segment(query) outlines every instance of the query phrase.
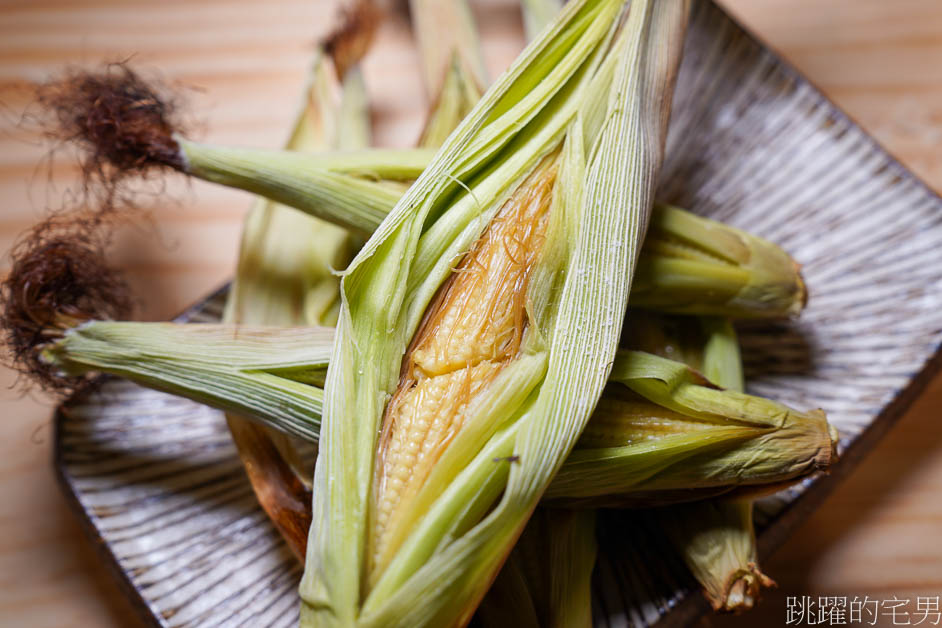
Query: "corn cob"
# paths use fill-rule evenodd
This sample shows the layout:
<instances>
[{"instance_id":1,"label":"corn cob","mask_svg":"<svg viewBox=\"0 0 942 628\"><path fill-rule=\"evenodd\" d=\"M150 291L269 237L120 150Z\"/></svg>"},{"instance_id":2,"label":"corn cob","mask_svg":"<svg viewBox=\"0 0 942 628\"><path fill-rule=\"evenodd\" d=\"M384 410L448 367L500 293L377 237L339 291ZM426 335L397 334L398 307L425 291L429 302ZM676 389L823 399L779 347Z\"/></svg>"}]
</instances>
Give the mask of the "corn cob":
<instances>
[{"instance_id":1,"label":"corn cob","mask_svg":"<svg viewBox=\"0 0 942 628\"><path fill-rule=\"evenodd\" d=\"M402 194L402 187L385 184L385 179L393 182L412 180L428 161L430 153L423 149L390 152L379 150L349 152L345 154L311 155L290 152L227 148L222 149L177 138L183 160L183 171L192 176L242 189L335 223L362 236L368 236L383 219Z\"/></svg>"},{"instance_id":2,"label":"corn cob","mask_svg":"<svg viewBox=\"0 0 942 628\"><path fill-rule=\"evenodd\" d=\"M592 409L617 339L637 245L650 207L651 176L659 159L664 110L640 95L663 96L664 64L672 68L676 59L646 57L652 31L674 38L684 7L676 3L634 4L626 26L603 59L611 23L623 7L617 2L572 3L561 18L483 98L353 262L342 280L343 303L326 388L320 452L315 473L314 516L302 588L302 624L422 625L466 622L544 488ZM586 186L567 184L553 194L546 243L528 281L528 326L518 354L488 385L487 403L473 398L463 428L457 432L403 518L426 512L381 573L371 573L366 539L375 538L373 497L377 430L383 428L387 397L395 393L406 352L433 298L464 251L471 248L506 200L548 155L556 151L566 133L556 181L583 180L580 158L586 143L591 149ZM587 117L585 138L577 113L583 98L606 102L613 83L622 101L600 119ZM626 191L614 183L624 172L599 160L631 149L643 176L625 178ZM627 235L620 247L600 247L602 269L580 268L600 233ZM653 144L630 133L627 117L652 129ZM558 248L568 240L552 229L568 229L579 226L571 252ZM520 451L517 463L494 463L494 457L507 449ZM560 269L568 267L558 300L549 298ZM555 331L561 320L577 326L579 339ZM592 209L611 193L604 219ZM599 345L585 353L585 333ZM501 491L504 495L490 515L482 519ZM572 381L573 360L583 363ZM638 196L626 205L625 191ZM435 550L443 538L455 539Z\"/></svg>"},{"instance_id":3,"label":"corn cob","mask_svg":"<svg viewBox=\"0 0 942 628\"><path fill-rule=\"evenodd\" d=\"M774 582L759 569L755 534L752 517L753 503L750 498L734 499L720 498L654 510L651 515L659 527L665 531L702 587L705 596L715 610L734 612L753 608L763 588L774 586ZM665 346L693 345L685 354L695 355L700 368L710 381L734 391L744 391L744 378L736 333L729 321L715 318L704 318L699 321L703 337L696 343L670 341Z\"/></svg>"},{"instance_id":4,"label":"corn cob","mask_svg":"<svg viewBox=\"0 0 942 628\"><path fill-rule=\"evenodd\" d=\"M740 318L795 316L804 308L807 293L797 265L782 249L763 239L737 229L660 203L656 207L640 259L631 297L633 306L680 314L722 315ZM418 151L404 152L400 160L393 152L351 154L349 170L343 170L342 156L324 157L319 167L331 162L333 171L308 180L305 187L292 190L296 176L317 170L312 162L294 175L275 177L272 171L282 162L269 160L267 172L250 164L274 156L255 151L241 153L226 148L219 162L208 163L200 145L184 144L189 155L199 158L189 172L208 179L264 194L267 190L280 200L344 226L354 225L362 234L374 230L398 197L396 190L355 176L359 168L385 178L416 176L429 153ZM240 154L245 158L244 170L240 173L236 164ZM380 167L387 161L397 164L398 170ZM357 213L344 213L354 206L358 207ZM317 202L315 210L308 205Z\"/></svg>"},{"instance_id":5,"label":"corn cob","mask_svg":"<svg viewBox=\"0 0 942 628\"><path fill-rule=\"evenodd\" d=\"M568 503L589 497L573 476L581 465L589 465L582 480L603 492L595 498L630 504L656 498L662 502L684 497L670 493L676 489L712 488L723 493L743 484L783 483L826 466L832 457L833 435L820 413L801 413L762 398L712 388L683 364L639 352L622 352L615 363L637 360L637 371L650 368L656 378L665 370L677 374L680 391L648 393L646 398L617 383L610 384L556 482L570 483L549 491ZM219 407L235 409L297 437L314 442L319 436L320 399L334 331L327 328L282 329L219 325L187 325L91 321L64 332L62 338L46 345L42 358L64 374L76 376L92 372L106 372ZM591 474L616 476L612 484L602 485ZM642 477L623 475L623 469L635 466ZM701 410L705 403L711 404L708 414ZM279 351L265 351L266 342ZM643 476L657 469L655 477ZM265 402L254 401L261 394Z\"/></svg>"},{"instance_id":6,"label":"corn cob","mask_svg":"<svg viewBox=\"0 0 942 628\"><path fill-rule=\"evenodd\" d=\"M646 250L650 253L639 264L637 281L632 295L633 303L647 308L682 314L723 315L748 317L765 315L797 315L806 304L807 294L797 266L786 253L772 243L732 227L665 206L653 216Z\"/></svg>"},{"instance_id":7,"label":"corn cob","mask_svg":"<svg viewBox=\"0 0 942 628\"><path fill-rule=\"evenodd\" d=\"M750 494L749 486L778 482L783 478L797 478L828 467L835 456L836 434L819 411L799 412L778 403L732 391L717 389L687 366L650 354L622 350L615 361L610 381L618 382L601 401L586 431L545 495L547 499L565 498L566 502L603 505L640 505L688 500L727 492L741 486L739 493ZM748 475L740 473L744 463L749 467Z\"/></svg>"},{"instance_id":8,"label":"corn cob","mask_svg":"<svg viewBox=\"0 0 942 628\"><path fill-rule=\"evenodd\" d=\"M62 340L44 346L42 359L67 375L77 377L89 373L102 372L125 377L144 386L183 396L214 407L251 417L290 435L314 443L318 437L323 395L321 387L325 377L333 334L330 328L275 328L241 325L105 322L89 322L64 332Z\"/></svg>"},{"instance_id":9,"label":"corn cob","mask_svg":"<svg viewBox=\"0 0 942 628\"><path fill-rule=\"evenodd\" d=\"M591 580L597 548L595 532L595 510L566 510L538 507L481 604L475 619L483 626L545 626L588 627L592 625ZM548 24L559 9L559 3L554 0L543 1L522 2L527 39L531 40Z\"/></svg>"},{"instance_id":10,"label":"corn cob","mask_svg":"<svg viewBox=\"0 0 942 628\"><path fill-rule=\"evenodd\" d=\"M795 316L804 308L807 293L797 265L785 252L770 242L730 226L698 216L668 205L659 204L653 215L632 291L632 306L680 314L723 315L738 318ZM316 211L321 217L345 226L355 225L363 233L374 229L398 196L394 189L356 177L358 165L364 172L374 168L376 176L388 178L416 176L429 153L418 151L404 151L400 159L394 151L356 154L347 157L351 165L344 169L343 155L323 156L318 168L313 160L302 169L289 173L288 169L274 172L291 158L255 151L209 148L186 142L184 148L192 164L190 174L259 193L276 195L279 199L305 211ZM321 171L327 163L333 164L330 176L321 174L300 184L297 179L304 173ZM314 210L309 206L313 198L318 204ZM344 213L357 206L356 213ZM339 182L344 181L353 187L349 188Z\"/></svg>"},{"instance_id":11,"label":"corn cob","mask_svg":"<svg viewBox=\"0 0 942 628\"><path fill-rule=\"evenodd\" d=\"M740 230L664 204L657 204L642 252L631 296L633 306L680 314L722 315L740 318L795 316L804 308L807 293L797 264L776 245ZM198 145L185 144L190 154L201 156L191 172L218 182L262 193L267 189L276 191L280 198L305 211L310 198L320 198L318 210L323 218L345 226L355 223L362 232L373 230L397 196L394 190L376 183L352 177L363 189L354 194L344 184L328 189L326 177L307 182L322 196L313 196L310 187L290 193L293 177L274 178L270 171L278 162L269 162L269 172L246 165L243 173L236 176L235 162L238 155L243 155L247 165L263 158L253 152L237 153L230 148L224 151L218 165L207 165ZM356 171L356 159L376 170L377 176L415 176L428 153L414 151L405 153L400 161L391 152L351 155L353 168L338 176L350 178ZM355 216L337 213L358 203L366 203ZM399 171L379 168L386 158L398 163ZM334 169L343 167L339 155L330 161L325 155L323 163L334 162ZM263 189L257 182L272 179Z\"/></svg>"}]
</instances>

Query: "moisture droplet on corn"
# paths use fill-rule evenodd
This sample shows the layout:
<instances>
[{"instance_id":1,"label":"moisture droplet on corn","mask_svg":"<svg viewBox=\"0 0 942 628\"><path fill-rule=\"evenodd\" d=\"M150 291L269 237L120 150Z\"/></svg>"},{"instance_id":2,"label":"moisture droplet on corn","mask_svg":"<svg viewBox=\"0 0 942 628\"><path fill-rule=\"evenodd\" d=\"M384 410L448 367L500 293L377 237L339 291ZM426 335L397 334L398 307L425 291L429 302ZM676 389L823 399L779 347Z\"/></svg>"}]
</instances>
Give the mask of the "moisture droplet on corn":
<instances>
[{"instance_id":1,"label":"moisture droplet on corn","mask_svg":"<svg viewBox=\"0 0 942 628\"><path fill-rule=\"evenodd\" d=\"M523 182L503 206L430 305L403 363L400 385L386 409L379 452L372 537L374 574L379 574L397 548L393 539L401 538L396 527L439 458L463 427L467 407L517 354L526 328L526 292L530 276L543 244L556 174L555 157L549 157Z\"/></svg>"}]
</instances>

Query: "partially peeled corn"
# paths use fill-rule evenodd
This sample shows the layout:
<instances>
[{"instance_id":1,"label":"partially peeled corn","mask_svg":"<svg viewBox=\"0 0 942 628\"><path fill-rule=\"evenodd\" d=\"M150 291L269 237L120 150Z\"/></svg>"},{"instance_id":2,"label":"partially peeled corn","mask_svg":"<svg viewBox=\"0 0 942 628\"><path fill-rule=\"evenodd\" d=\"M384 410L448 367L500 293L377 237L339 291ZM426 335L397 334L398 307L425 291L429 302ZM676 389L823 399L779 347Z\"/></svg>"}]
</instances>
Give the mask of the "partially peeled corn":
<instances>
[{"instance_id":1,"label":"partially peeled corn","mask_svg":"<svg viewBox=\"0 0 942 628\"><path fill-rule=\"evenodd\" d=\"M341 281L342 305L325 390L325 407L314 484L314 515L302 585L302 625L384 626L463 625L469 619L542 494L584 426L602 390L617 343L636 257L648 218L687 7L682 1L633 2L624 23L622 1L570 2L559 17L484 96L358 254ZM369 546L375 527L376 472L389 401L399 390L409 349L437 294L501 209L545 159L560 149L560 166L553 192L546 239L526 287L527 324L518 352L467 407L467 417L431 470L419 494L395 516L415 520L386 566L376 570Z\"/></svg>"},{"instance_id":2,"label":"partially peeled corn","mask_svg":"<svg viewBox=\"0 0 942 628\"><path fill-rule=\"evenodd\" d=\"M376 569L384 568L404 533L401 513L407 512L415 495L424 486L430 469L465 425L468 407L519 351L527 321L525 298L530 277L544 242L552 189L556 178L555 157L550 157L529 176L507 201L432 302L405 359L399 387L387 407L379 449L376 514L374 536L374 560Z\"/></svg>"}]
</instances>

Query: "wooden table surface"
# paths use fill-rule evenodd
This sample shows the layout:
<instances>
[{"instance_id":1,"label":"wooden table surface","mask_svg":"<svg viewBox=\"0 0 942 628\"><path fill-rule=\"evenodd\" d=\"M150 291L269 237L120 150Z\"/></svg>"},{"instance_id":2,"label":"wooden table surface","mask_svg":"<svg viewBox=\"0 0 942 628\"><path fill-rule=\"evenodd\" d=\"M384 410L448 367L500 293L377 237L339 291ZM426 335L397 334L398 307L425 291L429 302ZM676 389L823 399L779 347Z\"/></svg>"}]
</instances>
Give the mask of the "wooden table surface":
<instances>
[{"instance_id":1,"label":"wooden table surface","mask_svg":"<svg viewBox=\"0 0 942 628\"><path fill-rule=\"evenodd\" d=\"M17 236L49 208L59 207L76 174L63 156L52 169L37 165L47 152L28 114L29 82L42 80L68 64L82 65L131 57L138 67L158 71L166 79L198 88L187 91L193 114L209 140L267 147L279 146L292 115L313 40L329 28L338 3L324 0L229 0L144 2L137 0L4 0L0 5L0 247L4 256ZM752 615L703 622L712 626L773 626L785 624L785 595L836 595L910 598L942 595L942 425L938 420L942 398L942 378L937 378L881 445L764 566L780 585ZM935 190L942 191L942 1L927 0L721 0L744 23L787 58ZM3 368L0 379L0 626L135 626L141 624L85 538L54 481L51 459L53 401L41 394L19 395L12 372ZM139 319L165 319L219 285L232 273L241 218L250 201L246 195L202 184L172 181L166 190L175 200L155 199L153 220L120 230L115 240L113 262L127 269L140 300ZM424 107L415 51L401 16L386 23L364 68L374 102L377 143L404 147L416 138ZM486 58L495 75L522 46L520 20L510 0L474 1L486 43ZM10 265L5 255L0 272Z\"/></svg>"}]
</instances>

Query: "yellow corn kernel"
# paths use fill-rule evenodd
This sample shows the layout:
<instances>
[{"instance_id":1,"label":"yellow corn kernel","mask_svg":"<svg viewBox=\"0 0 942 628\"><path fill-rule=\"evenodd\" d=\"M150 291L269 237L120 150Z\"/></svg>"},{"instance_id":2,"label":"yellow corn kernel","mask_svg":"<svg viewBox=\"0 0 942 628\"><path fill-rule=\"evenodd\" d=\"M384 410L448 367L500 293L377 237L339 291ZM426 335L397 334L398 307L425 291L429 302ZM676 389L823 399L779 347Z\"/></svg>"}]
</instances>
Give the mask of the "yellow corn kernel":
<instances>
[{"instance_id":1,"label":"yellow corn kernel","mask_svg":"<svg viewBox=\"0 0 942 628\"><path fill-rule=\"evenodd\" d=\"M384 434L384 446L381 477L378 489L381 499L375 515L376 541L375 549L377 556L382 556L389 538L383 532L396 524L396 515L412 501L431 468L463 425L469 400L478 394L493 378L500 369L500 364L490 361L434 377L422 379L396 396L387 412L388 435Z\"/></svg>"},{"instance_id":2,"label":"yellow corn kernel","mask_svg":"<svg viewBox=\"0 0 942 628\"><path fill-rule=\"evenodd\" d=\"M465 425L466 412L472 400L484 390L506 364L517 355L526 327L526 292L531 272L545 240L547 217L556 176L555 157L549 157L516 189L434 298L405 358L401 382L385 411L379 452L373 521L372 553L374 573L381 570L396 550L389 540L402 538L395 528L446 448Z\"/></svg>"},{"instance_id":3,"label":"yellow corn kernel","mask_svg":"<svg viewBox=\"0 0 942 628\"><path fill-rule=\"evenodd\" d=\"M576 446L578 448L593 448L620 447L648 441L658 440L667 436L705 430L716 427L715 424L689 417L653 403L629 391L619 391L613 394L611 385L608 391L600 400L593 415Z\"/></svg>"},{"instance_id":4,"label":"yellow corn kernel","mask_svg":"<svg viewBox=\"0 0 942 628\"><path fill-rule=\"evenodd\" d=\"M525 324L525 297L528 280L545 238L546 216L555 177L555 167L540 174L532 175L506 203L431 305L411 355L411 362L426 375L435 376L486 360L505 360L515 355L519 347Z\"/></svg>"}]
</instances>

